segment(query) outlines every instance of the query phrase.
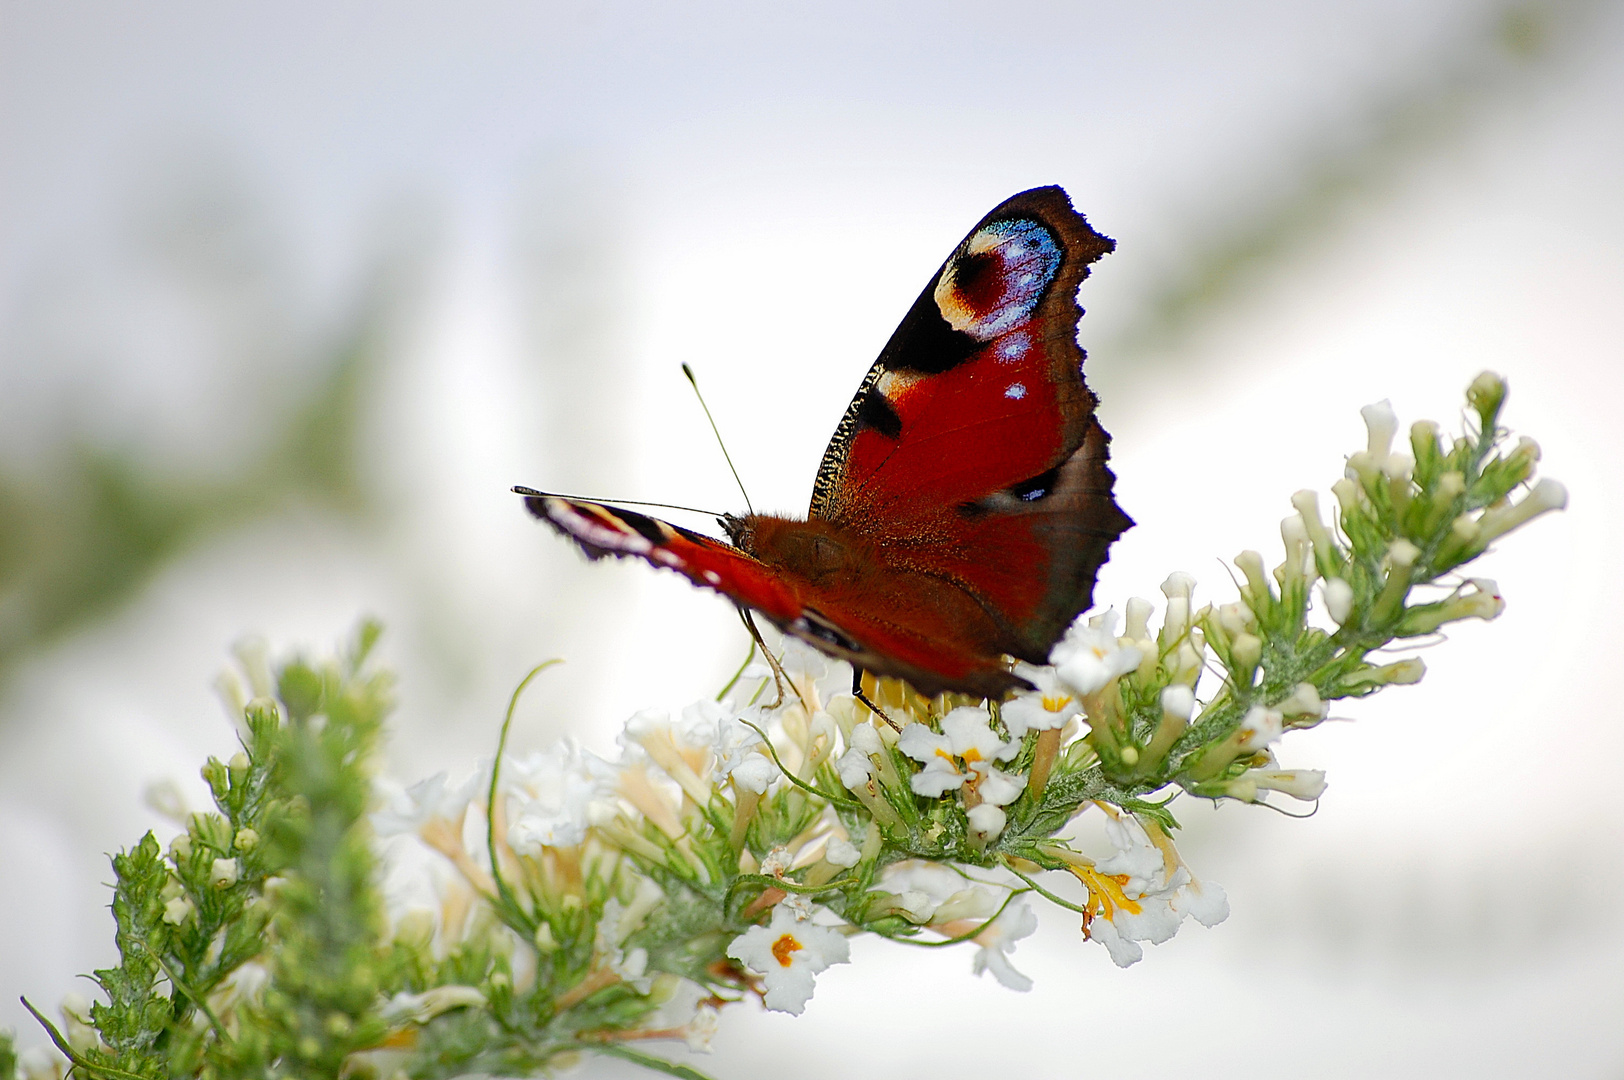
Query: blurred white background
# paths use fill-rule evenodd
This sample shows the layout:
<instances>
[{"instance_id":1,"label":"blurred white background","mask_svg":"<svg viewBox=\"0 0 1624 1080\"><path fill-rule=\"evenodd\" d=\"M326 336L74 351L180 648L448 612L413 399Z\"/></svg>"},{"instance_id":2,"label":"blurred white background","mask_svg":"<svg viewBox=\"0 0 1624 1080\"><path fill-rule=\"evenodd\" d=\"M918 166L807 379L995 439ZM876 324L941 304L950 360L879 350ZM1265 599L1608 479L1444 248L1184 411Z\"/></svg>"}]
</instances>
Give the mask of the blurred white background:
<instances>
[{"instance_id":1,"label":"blurred white background","mask_svg":"<svg viewBox=\"0 0 1624 1080\"><path fill-rule=\"evenodd\" d=\"M1298 487L1327 488L1363 437L1357 406L1390 396L1402 418L1457 423L1465 384L1484 367L1510 378L1509 424L1544 445L1544 471L1569 483L1572 509L1507 540L1481 564L1509 601L1498 623L1459 627L1419 685L1335 710L1352 718L1288 740L1285 764L1327 768L1332 789L1313 820L1182 804L1190 862L1229 891L1234 915L1212 932L1192 927L1122 973L1057 910L1014 958L1038 983L1026 996L968 976L969 954L866 943L823 979L806 1017L729 1013L705 1070L716 1076L938 1075L996 1068L1029 1078L1196 1073L1217 1078L1624 1076L1624 808L1616 683L1624 446L1624 11L1603 3L1365 2L887 4L211 3L0 3L0 1024L42 1042L16 996L49 1005L113 956L104 855L168 825L142 803L147 784L172 777L202 807L198 764L235 746L211 685L233 642L258 633L276 650L329 650L367 613L387 622L382 658L401 674L391 767L408 780L488 754L510 688L539 659L565 657L522 709L519 750L571 733L604 752L631 710L710 694L746 648L728 605L641 566L589 565L520 511L511 483L736 510L740 501L677 365L695 366L758 508L804 509L817 459L855 385L920 287L971 224L1015 190L1056 182L1119 248L1083 287L1083 339L1133 529L1117 547L1096 596L1115 605L1185 568L1219 601L1234 593L1217 560L1251 546L1278 560L1277 522ZM630 1075L621 1063L590 1062L588 1076Z\"/></svg>"}]
</instances>

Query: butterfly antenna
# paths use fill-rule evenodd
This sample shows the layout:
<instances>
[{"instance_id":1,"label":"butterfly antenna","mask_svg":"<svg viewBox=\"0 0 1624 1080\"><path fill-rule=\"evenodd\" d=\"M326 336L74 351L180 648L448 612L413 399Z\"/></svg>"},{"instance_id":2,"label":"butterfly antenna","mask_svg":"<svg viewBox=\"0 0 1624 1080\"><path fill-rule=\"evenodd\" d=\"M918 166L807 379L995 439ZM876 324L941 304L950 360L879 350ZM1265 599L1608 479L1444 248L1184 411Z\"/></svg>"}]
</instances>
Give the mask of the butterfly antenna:
<instances>
[{"instance_id":1,"label":"butterfly antenna","mask_svg":"<svg viewBox=\"0 0 1624 1080\"><path fill-rule=\"evenodd\" d=\"M714 517L721 517L719 513L692 507L669 503L609 498L586 497L541 491L527 486L517 485L511 488L512 492L528 497L557 498L574 501L617 505L644 506L689 512Z\"/></svg>"},{"instance_id":2,"label":"butterfly antenna","mask_svg":"<svg viewBox=\"0 0 1624 1080\"><path fill-rule=\"evenodd\" d=\"M739 487L749 512L753 517L754 513L748 494L732 461L712 415L697 385L696 377L690 366L685 362L680 365L683 373L690 383L713 431L725 460Z\"/></svg>"}]
</instances>

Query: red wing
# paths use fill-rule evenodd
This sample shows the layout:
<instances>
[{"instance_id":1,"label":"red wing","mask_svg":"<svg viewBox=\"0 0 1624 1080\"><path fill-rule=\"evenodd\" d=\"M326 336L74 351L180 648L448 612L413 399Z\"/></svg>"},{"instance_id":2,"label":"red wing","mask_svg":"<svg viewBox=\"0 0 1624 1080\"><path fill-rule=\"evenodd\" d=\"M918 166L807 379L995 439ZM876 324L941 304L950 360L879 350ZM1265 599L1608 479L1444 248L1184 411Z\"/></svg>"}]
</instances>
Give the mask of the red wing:
<instances>
[{"instance_id":1,"label":"red wing","mask_svg":"<svg viewBox=\"0 0 1624 1080\"><path fill-rule=\"evenodd\" d=\"M809 514L870 538L888 569L938 580L966 593L999 629L996 650L1040 663L1065 626L1090 604L1094 581L1109 546L1131 523L1111 498L1113 477L1106 465L1109 438L1093 416L1096 399L1083 382L1075 293L1090 264L1115 247L1074 211L1061 188L1024 191L993 210L955 250L904 318L859 388L821 463Z\"/></svg>"},{"instance_id":2,"label":"red wing","mask_svg":"<svg viewBox=\"0 0 1624 1080\"><path fill-rule=\"evenodd\" d=\"M696 585L722 593L738 603L757 609L779 624L789 623L800 616L802 609L797 590L776 569L723 542L644 515L591 502L534 492L516 487L530 513L553 526L560 533L574 540L590 558L637 556L656 566L680 572Z\"/></svg>"}]
</instances>

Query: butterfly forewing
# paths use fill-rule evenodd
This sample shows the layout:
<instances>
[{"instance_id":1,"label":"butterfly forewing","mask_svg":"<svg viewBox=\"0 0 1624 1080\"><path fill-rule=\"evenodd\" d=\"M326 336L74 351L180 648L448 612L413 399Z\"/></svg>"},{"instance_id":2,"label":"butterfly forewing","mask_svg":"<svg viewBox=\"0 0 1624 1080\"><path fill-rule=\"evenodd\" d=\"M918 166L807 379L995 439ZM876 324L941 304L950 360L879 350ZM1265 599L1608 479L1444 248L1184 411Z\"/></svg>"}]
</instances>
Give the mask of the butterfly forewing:
<instances>
[{"instance_id":1,"label":"butterfly forewing","mask_svg":"<svg viewBox=\"0 0 1624 1080\"><path fill-rule=\"evenodd\" d=\"M731 545L645 515L584 500L522 491L528 511L571 539L593 560L609 556L642 558L656 566L680 572L698 586L718 591L738 602L761 611L776 622L793 620L801 614L801 605L794 586L779 571Z\"/></svg>"},{"instance_id":2,"label":"butterfly forewing","mask_svg":"<svg viewBox=\"0 0 1624 1080\"><path fill-rule=\"evenodd\" d=\"M972 598L982 617L936 627L942 639L1040 662L1065 626L1090 603L1094 580L1110 543L1132 523L1115 505L1107 456L1108 437L1093 416L1096 399L1083 382L1075 290L1093 262L1115 245L1090 227L1058 187L1020 193L994 210L961 243L919 297L863 381L823 459L810 513L873 539L885 574L900 569L899 586L927 578L949 582ZM880 601L908 609L906 598L891 594Z\"/></svg>"}]
</instances>

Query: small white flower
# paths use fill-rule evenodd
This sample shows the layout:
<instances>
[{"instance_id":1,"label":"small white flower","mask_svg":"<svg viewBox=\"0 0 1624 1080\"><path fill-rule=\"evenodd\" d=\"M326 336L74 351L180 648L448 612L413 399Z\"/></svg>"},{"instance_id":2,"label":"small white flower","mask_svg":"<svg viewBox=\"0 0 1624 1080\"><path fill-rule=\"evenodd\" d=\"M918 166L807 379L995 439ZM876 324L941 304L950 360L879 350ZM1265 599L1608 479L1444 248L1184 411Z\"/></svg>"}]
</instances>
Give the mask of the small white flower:
<instances>
[{"instance_id":1,"label":"small white flower","mask_svg":"<svg viewBox=\"0 0 1624 1080\"><path fill-rule=\"evenodd\" d=\"M1173 909L1182 915L1193 918L1204 927L1211 928L1226 920L1230 911L1226 893L1217 883L1197 881L1192 877L1176 892L1171 901Z\"/></svg>"},{"instance_id":2,"label":"small white flower","mask_svg":"<svg viewBox=\"0 0 1624 1080\"><path fill-rule=\"evenodd\" d=\"M861 851L857 846L845 839L835 837L830 839L825 850L824 859L832 865L840 867L850 867L855 865L861 860Z\"/></svg>"},{"instance_id":3,"label":"small white flower","mask_svg":"<svg viewBox=\"0 0 1624 1080\"><path fill-rule=\"evenodd\" d=\"M928 922L934 914L938 905L931 895L923 890L909 889L897 894L897 905L903 913L916 922L921 923Z\"/></svg>"},{"instance_id":4,"label":"small white flower","mask_svg":"<svg viewBox=\"0 0 1624 1080\"><path fill-rule=\"evenodd\" d=\"M793 867L794 857L785 846L775 846L763 857L759 873L781 879Z\"/></svg>"},{"instance_id":5,"label":"small white flower","mask_svg":"<svg viewBox=\"0 0 1624 1080\"><path fill-rule=\"evenodd\" d=\"M799 920L805 921L811 919L814 913L814 905L805 895L797 893L789 893L779 902L779 906L785 907Z\"/></svg>"},{"instance_id":6,"label":"small white flower","mask_svg":"<svg viewBox=\"0 0 1624 1080\"><path fill-rule=\"evenodd\" d=\"M1261 705L1253 705L1243 719L1239 729L1241 749L1248 751L1261 750L1281 737L1283 730L1283 717L1279 711L1265 708Z\"/></svg>"},{"instance_id":7,"label":"small white flower","mask_svg":"<svg viewBox=\"0 0 1624 1080\"><path fill-rule=\"evenodd\" d=\"M1022 992L1029 991L1033 985L1031 978L1016 970L1007 956L1015 950L1017 941L1032 934L1037 929L1037 918L1024 897L1014 900L973 939L980 946L973 961L973 973L979 975L990 971L1001 984L1010 989Z\"/></svg>"},{"instance_id":8,"label":"small white flower","mask_svg":"<svg viewBox=\"0 0 1624 1080\"><path fill-rule=\"evenodd\" d=\"M1000 717L1011 738L1011 748L1005 752L1006 758L1018 753L1020 742L1029 731L1061 728L1082 710L1072 691L1059 680L1053 668L1023 664L1016 665L1016 672L1033 683L1037 689L1000 705Z\"/></svg>"},{"instance_id":9,"label":"small white flower","mask_svg":"<svg viewBox=\"0 0 1624 1080\"><path fill-rule=\"evenodd\" d=\"M663 898L663 892L652 881L639 878L637 890L629 904L623 905L618 898L611 898L606 902L595 930L595 946L606 968L641 993L649 993L652 977L647 974L648 954L645 948L635 947L628 951L622 948L624 941L642 925L645 917Z\"/></svg>"},{"instance_id":10,"label":"small white flower","mask_svg":"<svg viewBox=\"0 0 1624 1080\"><path fill-rule=\"evenodd\" d=\"M697 1009L693 1018L683 1029L683 1035L688 1051L699 1053L712 1053L712 1042L718 1030L720 1013L716 1005L704 1004Z\"/></svg>"},{"instance_id":11,"label":"small white flower","mask_svg":"<svg viewBox=\"0 0 1624 1080\"><path fill-rule=\"evenodd\" d=\"M897 745L902 753L924 764L925 768L910 778L910 786L915 793L927 797L940 797L948 791L960 788L968 777L966 773L960 771L954 759L951 740L920 723L908 723L900 734Z\"/></svg>"},{"instance_id":12,"label":"small white flower","mask_svg":"<svg viewBox=\"0 0 1624 1080\"><path fill-rule=\"evenodd\" d=\"M990 714L984 708L967 706L954 709L941 720L942 734L938 735L923 724L909 724L903 730L896 745L904 754L924 764L925 768L912 776L909 783L916 794L929 797L938 797L970 780L985 778L993 771L990 763L1002 757L1012 744L999 739L990 726ZM959 769L960 760L966 768Z\"/></svg>"},{"instance_id":13,"label":"small white flower","mask_svg":"<svg viewBox=\"0 0 1624 1080\"><path fill-rule=\"evenodd\" d=\"M1312 717L1316 719L1322 719L1327 715L1328 707L1321 699L1315 687L1311 683L1301 682L1295 687L1291 695L1276 704L1275 709L1285 717Z\"/></svg>"},{"instance_id":14,"label":"small white flower","mask_svg":"<svg viewBox=\"0 0 1624 1080\"><path fill-rule=\"evenodd\" d=\"M1027 776L1006 772L990 766L982 767L978 766L976 771L982 774L976 786L976 790L980 797L983 805L1001 806L1010 804L1017 799L1025 788L1027 781Z\"/></svg>"},{"instance_id":15,"label":"small white flower","mask_svg":"<svg viewBox=\"0 0 1624 1080\"><path fill-rule=\"evenodd\" d=\"M1110 857L1100 861L1085 878L1098 912L1088 924L1088 936L1104 945L1118 967L1126 967L1142 958L1141 942L1160 943L1174 936L1186 915L1209 927L1228 917L1228 903L1222 889L1214 884L1197 882L1175 855L1152 842L1142 824L1130 815L1107 820L1106 834L1118 850Z\"/></svg>"},{"instance_id":16,"label":"small white flower","mask_svg":"<svg viewBox=\"0 0 1624 1080\"><path fill-rule=\"evenodd\" d=\"M900 897L902 906L918 922L948 922L963 918L985 918L997 910L1000 902L989 889L971 882L951 866L920 860L903 860L886 868L881 878L882 888Z\"/></svg>"},{"instance_id":17,"label":"small white flower","mask_svg":"<svg viewBox=\"0 0 1624 1080\"><path fill-rule=\"evenodd\" d=\"M451 984L438 986L419 994L397 993L384 1004L382 1011L383 1019L390 1023L408 1022L421 1025L440 1014L459 1007L483 1008L488 1003L485 996L477 987Z\"/></svg>"},{"instance_id":18,"label":"small white flower","mask_svg":"<svg viewBox=\"0 0 1624 1080\"><path fill-rule=\"evenodd\" d=\"M1163 713L1187 722L1194 713L1195 699L1193 688L1183 684L1174 684L1163 689L1160 700Z\"/></svg>"},{"instance_id":19,"label":"small white flower","mask_svg":"<svg viewBox=\"0 0 1624 1080\"><path fill-rule=\"evenodd\" d=\"M717 721L712 747L717 762L716 769L720 776L731 779L738 787L761 795L780 774L780 770L767 754L765 744L757 732L737 718L725 716Z\"/></svg>"},{"instance_id":20,"label":"small white flower","mask_svg":"<svg viewBox=\"0 0 1624 1080\"><path fill-rule=\"evenodd\" d=\"M1312 801L1322 797L1327 785L1324 771L1312 769L1282 770L1277 769L1252 769L1237 777L1237 782L1249 782L1258 789L1277 790L1302 801Z\"/></svg>"},{"instance_id":21,"label":"small white flower","mask_svg":"<svg viewBox=\"0 0 1624 1080\"><path fill-rule=\"evenodd\" d=\"M964 706L953 709L940 722L943 733L951 740L953 754L969 764L994 760L1002 755L1008 745L993 732L990 726L990 713L982 707Z\"/></svg>"},{"instance_id":22,"label":"small white flower","mask_svg":"<svg viewBox=\"0 0 1624 1080\"><path fill-rule=\"evenodd\" d=\"M1351 614L1354 597L1351 586L1342 578L1326 578L1321 587L1326 610L1332 620L1340 626L1346 624Z\"/></svg>"},{"instance_id":23,"label":"small white flower","mask_svg":"<svg viewBox=\"0 0 1624 1080\"><path fill-rule=\"evenodd\" d=\"M382 837L417 832L432 822L441 821L456 825L461 823L471 800L484 784L488 784L488 772L482 769L454 788L449 786L447 773L441 772L392 795L386 808L371 815L374 831Z\"/></svg>"},{"instance_id":24,"label":"small white flower","mask_svg":"<svg viewBox=\"0 0 1624 1080\"><path fill-rule=\"evenodd\" d=\"M759 794L765 793L769 786L782 774L777 766L766 754L759 753L749 755L727 773L738 787Z\"/></svg>"},{"instance_id":25,"label":"small white flower","mask_svg":"<svg viewBox=\"0 0 1624 1080\"><path fill-rule=\"evenodd\" d=\"M503 775L509 809L508 843L519 854L538 854L543 847L573 847L584 842L592 817L593 804L611 799L617 774L613 766L581 748L574 740L566 739L549 749L508 762Z\"/></svg>"},{"instance_id":26,"label":"small white flower","mask_svg":"<svg viewBox=\"0 0 1624 1080\"><path fill-rule=\"evenodd\" d=\"M190 898L183 895L171 898L166 903L164 908L163 921L168 924L178 926L186 922L196 910L196 906Z\"/></svg>"},{"instance_id":27,"label":"small white flower","mask_svg":"<svg viewBox=\"0 0 1624 1080\"><path fill-rule=\"evenodd\" d=\"M799 1015L813 994L816 975L836 963L849 961L849 944L844 936L832 929L798 919L782 905L777 905L768 926L752 926L729 945L727 954L761 976L766 988L763 999L767 1008Z\"/></svg>"},{"instance_id":28,"label":"small white flower","mask_svg":"<svg viewBox=\"0 0 1624 1080\"><path fill-rule=\"evenodd\" d=\"M966 814L971 831L990 840L1000 835L1007 823L1007 815L999 806L986 803L982 803L970 809Z\"/></svg>"},{"instance_id":29,"label":"small white flower","mask_svg":"<svg viewBox=\"0 0 1624 1080\"><path fill-rule=\"evenodd\" d=\"M646 948L635 947L628 952L619 952L610 958L607 967L631 986L644 993L648 992L649 980L647 976L648 954Z\"/></svg>"},{"instance_id":30,"label":"small white flower","mask_svg":"<svg viewBox=\"0 0 1624 1080\"><path fill-rule=\"evenodd\" d=\"M225 888L236 884L239 879L240 870L237 860L233 858L217 858L211 863L210 880L212 885L217 888Z\"/></svg>"},{"instance_id":31,"label":"small white flower","mask_svg":"<svg viewBox=\"0 0 1624 1080\"><path fill-rule=\"evenodd\" d=\"M1086 624L1080 619L1069 628L1064 638L1054 647L1050 659L1059 680L1080 696L1098 692L1115 679L1136 669L1144 656L1138 646L1121 644L1115 635L1116 613L1109 610L1096 618L1094 625Z\"/></svg>"},{"instance_id":32,"label":"small white flower","mask_svg":"<svg viewBox=\"0 0 1624 1080\"><path fill-rule=\"evenodd\" d=\"M873 768L868 756L855 748L848 750L836 760L835 767L843 784L849 789L855 789L865 784L873 774Z\"/></svg>"},{"instance_id":33,"label":"small white flower","mask_svg":"<svg viewBox=\"0 0 1624 1080\"><path fill-rule=\"evenodd\" d=\"M1397 430L1398 422L1395 412L1389 399L1385 399L1363 407L1360 411L1366 425L1368 434L1367 453L1374 459L1381 460L1389 454L1392 441Z\"/></svg>"},{"instance_id":34,"label":"small white flower","mask_svg":"<svg viewBox=\"0 0 1624 1080\"><path fill-rule=\"evenodd\" d=\"M875 755L883 753L884 745L878 733L871 723L859 723L852 728L849 738L850 746L866 755Z\"/></svg>"},{"instance_id":35,"label":"small white flower","mask_svg":"<svg viewBox=\"0 0 1624 1080\"><path fill-rule=\"evenodd\" d=\"M733 718L728 709L718 702L708 698L696 701L683 708L680 722L676 727L679 741L688 746L696 747L715 746L719 739L722 725Z\"/></svg>"}]
</instances>

